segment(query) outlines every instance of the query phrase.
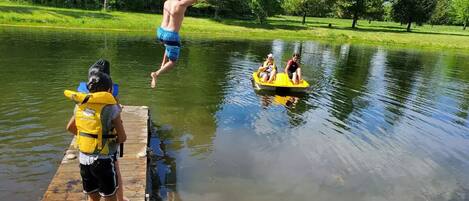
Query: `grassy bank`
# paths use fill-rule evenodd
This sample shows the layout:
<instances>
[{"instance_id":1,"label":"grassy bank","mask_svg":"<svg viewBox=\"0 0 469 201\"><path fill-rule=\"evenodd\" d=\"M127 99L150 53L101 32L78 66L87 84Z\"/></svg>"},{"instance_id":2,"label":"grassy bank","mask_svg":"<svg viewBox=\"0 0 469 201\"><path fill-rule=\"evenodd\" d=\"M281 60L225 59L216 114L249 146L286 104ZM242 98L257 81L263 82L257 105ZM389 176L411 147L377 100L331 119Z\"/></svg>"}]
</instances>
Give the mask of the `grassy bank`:
<instances>
[{"instance_id":1,"label":"grassy bank","mask_svg":"<svg viewBox=\"0 0 469 201\"><path fill-rule=\"evenodd\" d=\"M216 38L263 39L310 40L321 40L341 43L345 42L375 44L403 47L417 47L437 49L448 48L469 51L469 31L463 31L461 27L453 26L433 26L429 25L414 27L412 33L405 32L405 26L390 22L368 22L363 20L359 21L358 29L351 29L351 20L323 18L307 18L307 23L302 26L300 17L284 16L268 18L268 24L262 25L257 24L253 21L249 21L226 19L219 21L215 21L211 19L187 17L184 22L181 32L183 36L190 36ZM46 7L31 5L23 5L6 1L0 0L0 25L5 26L23 26L80 29L91 29L121 31L136 31L152 35L161 20L161 15L136 13L90 11L74 9L66 9Z\"/></svg>"}]
</instances>

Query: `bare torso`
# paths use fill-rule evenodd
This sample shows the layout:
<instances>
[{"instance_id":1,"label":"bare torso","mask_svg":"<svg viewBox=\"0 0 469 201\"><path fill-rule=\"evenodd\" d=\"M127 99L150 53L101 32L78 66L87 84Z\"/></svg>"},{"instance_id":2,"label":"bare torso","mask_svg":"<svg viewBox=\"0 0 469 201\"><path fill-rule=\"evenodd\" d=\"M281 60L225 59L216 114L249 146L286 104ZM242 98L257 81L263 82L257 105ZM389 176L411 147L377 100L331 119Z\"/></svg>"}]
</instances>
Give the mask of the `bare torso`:
<instances>
[{"instance_id":1,"label":"bare torso","mask_svg":"<svg viewBox=\"0 0 469 201\"><path fill-rule=\"evenodd\" d=\"M182 22L184 18L184 14L188 6L184 4L183 1L175 0L167 0L164 4L163 15L163 19L161 25L161 27L167 30L173 31L175 32L179 32Z\"/></svg>"}]
</instances>

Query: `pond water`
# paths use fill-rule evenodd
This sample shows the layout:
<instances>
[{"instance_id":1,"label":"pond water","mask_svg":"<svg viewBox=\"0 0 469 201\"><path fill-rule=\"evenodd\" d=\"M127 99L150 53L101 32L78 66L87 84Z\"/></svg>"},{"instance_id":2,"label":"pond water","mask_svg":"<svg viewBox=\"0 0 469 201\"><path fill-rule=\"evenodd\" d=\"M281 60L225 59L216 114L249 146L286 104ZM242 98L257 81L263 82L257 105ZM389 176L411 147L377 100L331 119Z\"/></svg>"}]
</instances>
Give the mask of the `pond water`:
<instances>
[{"instance_id":1,"label":"pond water","mask_svg":"<svg viewBox=\"0 0 469 201\"><path fill-rule=\"evenodd\" d=\"M223 201L344 200L469 200L469 55L462 53L405 49L389 49L384 47L321 43L312 41L269 41L190 39L184 40L180 61L173 71L161 77L156 90L149 89L149 72L158 66L164 49L150 36L122 33L74 32L58 30L35 30L12 28L0 28L0 35L0 106L0 196L12 200L39 200L53 176L71 137L64 129L74 105L63 96L63 89L75 89L80 81L86 80L88 67L101 56L111 61L113 80L120 85L120 101L126 105L146 105L150 107L156 133L152 141L154 173L153 200ZM250 75L260 64L268 53L272 52L281 71L294 51L301 51L303 76L313 87L307 94L272 93L256 92L253 88Z\"/></svg>"}]
</instances>

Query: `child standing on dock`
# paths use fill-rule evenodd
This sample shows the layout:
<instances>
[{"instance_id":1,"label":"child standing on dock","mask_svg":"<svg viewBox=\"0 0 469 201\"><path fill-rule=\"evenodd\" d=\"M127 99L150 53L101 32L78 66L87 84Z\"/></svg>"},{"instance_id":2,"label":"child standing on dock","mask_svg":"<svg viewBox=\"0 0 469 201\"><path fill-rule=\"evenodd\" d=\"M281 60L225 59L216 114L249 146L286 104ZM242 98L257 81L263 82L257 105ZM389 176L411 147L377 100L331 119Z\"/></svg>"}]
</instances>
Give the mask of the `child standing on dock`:
<instances>
[{"instance_id":1,"label":"child standing on dock","mask_svg":"<svg viewBox=\"0 0 469 201\"><path fill-rule=\"evenodd\" d=\"M90 76L87 86L90 94L86 94L72 91L65 91L65 95L77 103L74 113L67 126L67 130L76 135L76 142L79 151L80 173L82 178L84 191L88 196L88 201L99 201L102 196L107 201L117 201L116 191L119 187L119 180L116 168L116 161L118 144L126 141L126 135L120 115L121 109L110 92L112 88L112 82L108 74L99 72ZM112 132L113 127L116 132Z\"/></svg>"},{"instance_id":2,"label":"child standing on dock","mask_svg":"<svg viewBox=\"0 0 469 201\"><path fill-rule=\"evenodd\" d=\"M89 68L88 75L88 79L95 74L101 72L106 74L112 79L110 72L110 62L104 59L99 59L98 61ZM123 189L123 182L120 170L118 158L117 153L115 159L116 172L118 177L118 184L119 188L117 190L117 201L129 201L129 199L128 198L124 196ZM122 108L123 106L120 105L119 100L117 96L118 95L118 91L116 88L118 85L113 82L113 84L112 93L116 100L119 106ZM121 143L119 148L121 148L119 152L123 152L123 143L122 145ZM119 153L120 157L122 157L124 153Z\"/></svg>"},{"instance_id":3,"label":"child standing on dock","mask_svg":"<svg viewBox=\"0 0 469 201\"><path fill-rule=\"evenodd\" d=\"M162 61L160 69L150 74L152 79L151 83L151 87L155 89L156 85L158 76L163 73L168 71L174 67L176 62L179 57L181 43L180 45L179 29L180 30L186 9L198 0L167 0L164 4L163 13L163 17L161 25L157 30L157 36L158 40L162 42L165 46L165 50Z\"/></svg>"}]
</instances>

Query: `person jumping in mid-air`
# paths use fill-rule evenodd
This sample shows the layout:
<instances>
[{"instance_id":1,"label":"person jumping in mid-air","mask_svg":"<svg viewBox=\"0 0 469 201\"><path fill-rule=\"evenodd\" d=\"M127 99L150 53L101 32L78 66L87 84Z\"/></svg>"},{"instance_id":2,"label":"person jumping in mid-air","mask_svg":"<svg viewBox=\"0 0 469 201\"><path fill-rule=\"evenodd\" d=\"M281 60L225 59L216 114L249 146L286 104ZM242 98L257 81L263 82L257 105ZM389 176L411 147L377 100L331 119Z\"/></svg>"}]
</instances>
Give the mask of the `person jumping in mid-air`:
<instances>
[{"instance_id":1,"label":"person jumping in mid-air","mask_svg":"<svg viewBox=\"0 0 469 201\"><path fill-rule=\"evenodd\" d=\"M158 76L163 73L168 71L174 67L177 60L179 56L181 43L180 42L179 31L181 27L184 16L186 9L198 0L167 0L164 4L163 13L163 17L161 25L157 30L157 36L158 40L162 42L165 47L165 51L163 57L162 63L160 69L156 71L151 73L151 87L155 89Z\"/></svg>"}]
</instances>

